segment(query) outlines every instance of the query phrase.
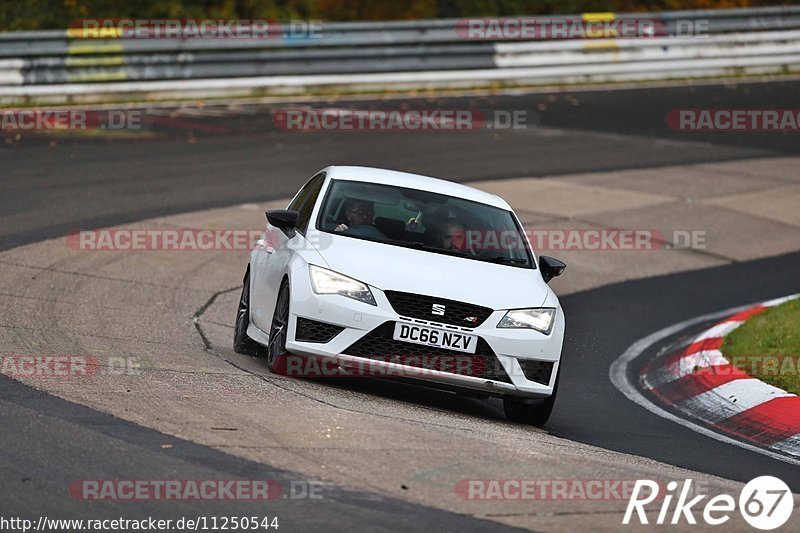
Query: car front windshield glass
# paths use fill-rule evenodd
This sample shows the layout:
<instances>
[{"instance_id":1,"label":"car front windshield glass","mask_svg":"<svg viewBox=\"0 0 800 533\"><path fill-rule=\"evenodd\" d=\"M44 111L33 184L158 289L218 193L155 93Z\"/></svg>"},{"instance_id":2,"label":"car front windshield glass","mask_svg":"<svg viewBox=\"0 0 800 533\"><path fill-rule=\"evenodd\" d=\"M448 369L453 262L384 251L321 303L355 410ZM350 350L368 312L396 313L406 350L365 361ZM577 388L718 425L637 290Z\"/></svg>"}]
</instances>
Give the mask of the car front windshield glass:
<instances>
[{"instance_id":1,"label":"car front windshield glass","mask_svg":"<svg viewBox=\"0 0 800 533\"><path fill-rule=\"evenodd\" d=\"M510 211L473 201L425 191L395 186L344 180L333 180L321 208L317 226L318 230L343 236L475 260L531 269L535 267L521 228Z\"/></svg>"}]
</instances>

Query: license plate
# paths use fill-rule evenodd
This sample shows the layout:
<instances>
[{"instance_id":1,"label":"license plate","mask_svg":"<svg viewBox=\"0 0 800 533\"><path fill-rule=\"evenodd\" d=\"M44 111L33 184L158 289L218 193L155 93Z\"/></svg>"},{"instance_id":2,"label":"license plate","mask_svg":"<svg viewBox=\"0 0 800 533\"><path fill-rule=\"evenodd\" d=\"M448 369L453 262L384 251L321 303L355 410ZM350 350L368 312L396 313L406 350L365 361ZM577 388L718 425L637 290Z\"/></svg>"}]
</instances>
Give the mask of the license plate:
<instances>
[{"instance_id":1,"label":"license plate","mask_svg":"<svg viewBox=\"0 0 800 533\"><path fill-rule=\"evenodd\" d=\"M451 331L437 329L402 323L396 323L393 338L395 340L446 349L456 351L475 354L477 346L477 337L472 335Z\"/></svg>"}]
</instances>

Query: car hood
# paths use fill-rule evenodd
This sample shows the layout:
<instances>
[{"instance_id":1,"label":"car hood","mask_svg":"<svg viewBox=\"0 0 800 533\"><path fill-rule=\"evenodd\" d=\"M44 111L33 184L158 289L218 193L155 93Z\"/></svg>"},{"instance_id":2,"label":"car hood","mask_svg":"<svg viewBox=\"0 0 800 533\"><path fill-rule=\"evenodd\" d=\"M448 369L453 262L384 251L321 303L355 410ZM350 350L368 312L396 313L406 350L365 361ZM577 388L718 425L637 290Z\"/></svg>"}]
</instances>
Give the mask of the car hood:
<instances>
[{"instance_id":1,"label":"car hood","mask_svg":"<svg viewBox=\"0 0 800 533\"><path fill-rule=\"evenodd\" d=\"M421 294L476 304L497 310L541 306L546 299L549 289L537 270L485 262L379 243L332 234L327 234L323 237L324 245L319 246L318 251L330 269L356 279L382 290L390 290Z\"/></svg>"}]
</instances>

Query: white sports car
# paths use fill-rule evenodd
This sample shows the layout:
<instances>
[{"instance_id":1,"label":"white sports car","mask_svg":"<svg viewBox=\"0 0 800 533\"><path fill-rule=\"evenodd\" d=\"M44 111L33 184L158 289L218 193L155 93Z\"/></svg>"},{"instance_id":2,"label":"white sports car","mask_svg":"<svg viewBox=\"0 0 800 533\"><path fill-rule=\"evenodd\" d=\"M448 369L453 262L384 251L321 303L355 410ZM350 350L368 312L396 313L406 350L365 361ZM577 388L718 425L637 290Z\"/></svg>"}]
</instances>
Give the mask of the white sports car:
<instances>
[{"instance_id":1,"label":"white sports car","mask_svg":"<svg viewBox=\"0 0 800 533\"><path fill-rule=\"evenodd\" d=\"M308 376L360 375L409 379L467 394L502 397L507 418L537 425L547 422L555 401L565 325L564 314L547 281L563 272L565 264L542 255L537 262L517 216L502 198L462 185L412 174L372 168L336 166L321 170L302 187L286 210L267 210L268 227L250 256L235 325L234 350L253 355L266 354L269 369L277 373Z\"/></svg>"}]
</instances>

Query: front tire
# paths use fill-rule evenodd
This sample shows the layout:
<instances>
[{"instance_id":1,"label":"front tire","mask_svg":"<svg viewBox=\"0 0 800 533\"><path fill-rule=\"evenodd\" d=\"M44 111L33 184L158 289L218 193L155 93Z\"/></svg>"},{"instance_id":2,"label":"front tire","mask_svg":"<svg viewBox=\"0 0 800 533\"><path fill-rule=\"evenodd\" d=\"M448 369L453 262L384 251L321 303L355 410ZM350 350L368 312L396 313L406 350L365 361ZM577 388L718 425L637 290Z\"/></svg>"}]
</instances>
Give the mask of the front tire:
<instances>
[{"instance_id":1,"label":"front tire","mask_svg":"<svg viewBox=\"0 0 800 533\"><path fill-rule=\"evenodd\" d=\"M239 302L234 330L233 345L234 351L241 354L256 356L263 354L263 348L246 334L249 323L250 273L249 264L243 280L243 287Z\"/></svg>"},{"instance_id":2,"label":"front tire","mask_svg":"<svg viewBox=\"0 0 800 533\"><path fill-rule=\"evenodd\" d=\"M543 400L537 400L518 398L507 396L503 398L504 411L507 418L512 421L532 425L538 427L542 427L548 422L555 404L560 376L560 368L554 384L553 393L548 397Z\"/></svg>"},{"instance_id":3,"label":"front tire","mask_svg":"<svg viewBox=\"0 0 800 533\"><path fill-rule=\"evenodd\" d=\"M268 359L267 363L271 372L282 375L286 375L287 359L288 353L286 349L286 344L288 333L289 316L290 294L288 282L284 281L281 285L277 300L270 333L270 341L267 350Z\"/></svg>"}]
</instances>

